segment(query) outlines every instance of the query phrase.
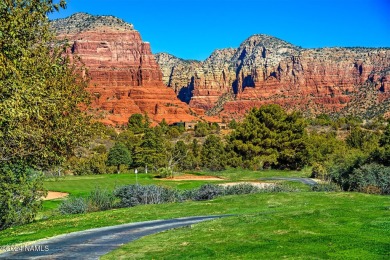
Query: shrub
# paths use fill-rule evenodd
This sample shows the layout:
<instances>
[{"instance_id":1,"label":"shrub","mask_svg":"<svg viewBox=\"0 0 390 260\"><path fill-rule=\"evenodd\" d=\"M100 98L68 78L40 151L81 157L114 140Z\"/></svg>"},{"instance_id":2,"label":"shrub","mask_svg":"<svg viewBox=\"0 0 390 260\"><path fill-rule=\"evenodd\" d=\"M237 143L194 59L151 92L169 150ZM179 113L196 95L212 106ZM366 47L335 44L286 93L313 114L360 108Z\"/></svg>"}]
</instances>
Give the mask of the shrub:
<instances>
[{"instance_id":1,"label":"shrub","mask_svg":"<svg viewBox=\"0 0 390 260\"><path fill-rule=\"evenodd\" d=\"M181 201L181 196L177 190L161 186L153 185L128 185L116 189L113 194L120 199L119 206L122 207L131 207L142 204L159 204L171 202Z\"/></svg>"},{"instance_id":2,"label":"shrub","mask_svg":"<svg viewBox=\"0 0 390 260\"><path fill-rule=\"evenodd\" d=\"M171 168L167 167L163 167L158 169L158 176L162 178L169 178L173 177L173 172Z\"/></svg>"},{"instance_id":3,"label":"shrub","mask_svg":"<svg viewBox=\"0 0 390 260\"><path fill-rule=\"evenodd\" d=\"M390 168L376 163L372 163L370 164L365 164L358 168L353 170L352 174L350 174L349 179L349 186L350 190L354 190L359 191L371 193L390 194Z\"/></svg>"},{"instance_id":4,"label":"shrub","mask_svg":"<svg viewBox=\"0 0 390 260\"><path fill-rule=\"evenodd\" d=\"M336 183L326 183L324 184L320 184L314 185L311 187L311 191L318 192L337 192L341 191L340 185L339 187Z\"/></svg>"},{"instance_id":5,"label":"shrub","mask_svg":"<svg viewBox=\"0 0 390 260\"><path fill-rule=\"evenodd\" d=\"M115 197L112 193L107 190L104 190L99 188L95 188L90 194L88 197L88 212L95 211L107 210L110 209L114 207Z\"/></svg>"},{"instance_id":6,"label":"shrub","mask_svg":"<svg viewBox=\"0 0 390 260\"><path fill-rule=\"evenodd\" d=\"M218 185L210 184L204 184L199 188L194 190L192 194L190 195L192 196L191 199L196 201L205 200L210 200L218 196L223 195L224 191L224 188Z\"/></svg>"},{"instance_id":7,"label":"shrub","mask_svg":"<svg viewBox=\"0 0 390 260\"><path fill-rule=\"evenodd\" d=\"M0 162L0 231L15 225L25 224L33 221L35 217L41 208L41 197L45 195L43 184L43 174L31 168L22 162L11 164L13 163Z\"/></svg>"},{"instance_id":8,"label":"shrub","mask_svg":"<svg viewBox=\"0 0 390 260\"><path fill-rule=\"evenodd\" d=\"M73 197L66 200L62 201L59 207L59 210L61 214L75 214L86 213L88 210L88 203L87 199L80 197Z\"/></svg>"},{"instance_id":9,"label":"shrub","mask_svg":"<svg viewBox=\"0 0 390 260\"><path fill-rule=\"evenodd\" d=\"M237 195L246 194L259 193L260 188L249 183L241 183L243 184L239 184L230 186L226 186L224 189L224 195Z\"/></svg>"}]
</instances>

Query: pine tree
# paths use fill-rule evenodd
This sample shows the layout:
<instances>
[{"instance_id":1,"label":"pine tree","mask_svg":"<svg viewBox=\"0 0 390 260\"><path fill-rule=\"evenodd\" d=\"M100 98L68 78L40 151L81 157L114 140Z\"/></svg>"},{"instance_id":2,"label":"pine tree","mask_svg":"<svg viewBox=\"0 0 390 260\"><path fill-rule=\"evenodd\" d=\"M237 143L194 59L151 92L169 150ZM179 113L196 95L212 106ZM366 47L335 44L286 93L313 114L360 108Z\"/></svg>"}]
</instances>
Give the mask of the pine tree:
<instances>
[{"instance_id":1,"label":"pine tree","mask_svg":"<svg viewBox=\"0 0 390 260\"><path fill-rule=\"evenodd\" d=\"M225 169L226 163L226 158L225 153L224 146L220 137L213 135L209 135L206 139L203 145L201 152L201 160L203 167L214 171L218 170L222 170Z\"/></svg>"},{"instance_id":2,"label":"pine tree","mask_svg":"<svg viewBox=\"0 0 390 260\"><path fill-rule=\"evenodd\" d=\"M266 167L273 167L295 169L303 167L306 162L305 123L304 119L297 113L286 113L279 105L267 105L260 108L253 108L247 115L242 123L238 125L236 130L229 136L228 150L235 152L237 156L241 157L244 165L249 165L256 169Z\"/></svg>"}]
</instances>

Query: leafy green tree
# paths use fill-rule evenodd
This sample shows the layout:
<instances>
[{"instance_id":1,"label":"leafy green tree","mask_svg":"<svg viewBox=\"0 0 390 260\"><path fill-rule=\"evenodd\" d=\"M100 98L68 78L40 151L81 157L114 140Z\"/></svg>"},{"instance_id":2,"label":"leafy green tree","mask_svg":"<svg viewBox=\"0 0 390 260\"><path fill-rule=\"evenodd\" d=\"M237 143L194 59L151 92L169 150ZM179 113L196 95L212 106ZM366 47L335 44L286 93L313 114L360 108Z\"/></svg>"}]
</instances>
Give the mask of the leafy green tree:
<instances>
[{"instance_id":1,"label":"leafy green tree","mask_svg":"<svg viewBox=\"0 0 390 260\"><path fill-rule=\"evenodd\" d=\"M117 168L117 173L120 173L120 165L124 165L128 166L132 164L132 160L131 155L129 151L123 143L117 142L110 150L108 154L107 161L107 165L112 166L116 166Z\"/></svg>"},{"instance_id":2,"label":"leafy green tree","mask_svg":"<svg viewBox=\"0 0 390 260\"><path fill-rule=\"evenodd\" d=\"M253 108L247 115L244 120L229 137L228 151L233 151L237 156L241 157L244 165L249 165L253 168L274 167L296 169L303 167L306 162L307 154L305 136L305 122L301 115L295 112L287 114L279 105L267 105L260 108Z\"/></svg>"},{"instance_id":3,"label":"leafy green tree","mask_svg":"<svg viewBox=\"0 0 390 260\"><path fill-rule=\"evenodd\" d=\"M37 200L40 196L41 178L36 178L36 170L44 170L56 165L62 164L66 158L72 155L74 148L85 143L89 130L89 120L80 110L80 106L87 103L89 96L85 90L86 82L79 72L80 68L79 64L71 63L67 56L63 55L64 51L63 46L53 45L54 38L49 28L48 14L65 6L65 0L56 5L52 1L26 0L9 0L0 2L0 156L0 173L2 185L0 200L3 208L1 214L3 223L2 228L15 224L29 222L37 212L40 204ZM12 212L19 212L20 216L14 219ZM20 167L14 165L25 165Z\"/></svg>"},{"instance_id":4,"label":"leafy green tree","mask_svg":"<svg viewBox=\"0 0 390 260\"><path fill-rule=\"evenodd\" d=\"M372 162L387 166L390 166L390 122L389 120L385 130L381 136L380 135L379 143L379 147L371 153L370 158L370 162Z\"/></svg>"},{"instance_id":5,"label":"leafy green tree","mask_svg":"<svg viewBox=\"0 0 390 260\"><path fill-rule=\"evenodd\" d=\"M37 213L41 207L41 197L45 195L43 184L43 177L42 173L35 170L22 162L16 162L12 163L8 162L0 164L0 230L5 229L14 225L21 225L33 221Z\"/></svg>"},{"instance_id":6,"label":"leafy green tree","mask_svg":"<svg viewBox=\"0 0 390 260\"><path fill-rule=\"evenodd\" d=\"M225 169L226 165L226 159L224 145L220 137L213 135L208 135L203 145L201 152L201 160L203 167L215 171L217 170L221 170Z\"/></svg>"},{"instance_id":7,"label":"leafy green tree","mask_svg":"<svg viewBox=\"0 0 390 260\"><path fill-rule=\"evenodd\" d=\"M209 133L209 127L207 123L203 122L199 122L195 127L195 136L198 137L203 137L208 135Z\"/></svg>"},{"instance_id":8,"label":"leafy green tree","mask_svg":"<svg viewBox=\"0 0 390 260\"><path fill-rule=\"evenodd\" d=\"M368 153L370 153L379 147L379 134L372 132L361 129L363 128L357 127L353 127L350 132L350 133L346 138L346 143L347 143L349 147L359 149Z\"/></svg>"},{"instance_id":9,"label":"leafy green tree","mask_svg":"<svg viewBox=\"0 0 390 260\"><path fill-rule=\"evenodd\" d=\"M380 138L380 142L379 142L381 147L390 146L390 120L389 120L385 130L381 137Z\"/></svg>"},{"instance_id":10,"label":"leafy green tree","mask_svg":"<svg viewBox=\"0 0 390 260\"><path fill-rule=\"evenodd\" d=\"M178 128L176 127L170 127L167 133L167 136L172 139L173 138L178 138L180 136L180 132Z\"/></svg>"},{"instance_id":11,"label":"leafy green tree","mask_svg":"<svg viewBox=\"0 0 390 260\"><path fill-rule=\"evenodd\" d=\"M119 142L123 143L131 153L134 153L135 149L140 143L142 138L140 135L136 135L130 130L125 130L118 134L116 141Z\"/></svg>"},{"instance_id":12,"label":"leafy green tree","mask_svg":"<svg viewBox=\"0 0 390 260\"><path fill-rule=\"evenodd\" d=\"M307 143L308 159L310 164L321 163L330 160L337 150L341 150L346 151L345 143L341 140L337 139L335 133L325 133L327 134L317 133L313 132L308 135L307 139Z\"/></svg>"}]
</instances>

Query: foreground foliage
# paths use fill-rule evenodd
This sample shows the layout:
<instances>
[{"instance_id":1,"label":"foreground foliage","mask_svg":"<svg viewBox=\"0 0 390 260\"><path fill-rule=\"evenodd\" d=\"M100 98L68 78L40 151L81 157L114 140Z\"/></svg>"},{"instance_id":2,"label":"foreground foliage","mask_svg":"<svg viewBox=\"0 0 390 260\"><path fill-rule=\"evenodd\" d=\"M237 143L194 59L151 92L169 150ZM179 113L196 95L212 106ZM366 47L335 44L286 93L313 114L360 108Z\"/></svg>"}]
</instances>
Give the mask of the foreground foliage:
<instances>
[{"instance_id":1,"label":"foreground foliage","mask_svg":"<svg viewBox=\"0 0 390 260\"><path fill-rule=\"evenodd\" d=\"M0 147L1 213L0 229L16 224L24 223L32 220L38 211L40 203L37 199L43 194L40 190L42 183L36 170L45 170L61 164L72 153L74 148L84 143L87 132L88 120L80 110L80 106L88 101L87 95L84 89L86 85L77 68L63 55L64 49L53 44L53 36L50 32L47 14L65 6L65 1L60 1L59 5L46 0L9 0L0 2Z\"/></svg>"}]
</instances>

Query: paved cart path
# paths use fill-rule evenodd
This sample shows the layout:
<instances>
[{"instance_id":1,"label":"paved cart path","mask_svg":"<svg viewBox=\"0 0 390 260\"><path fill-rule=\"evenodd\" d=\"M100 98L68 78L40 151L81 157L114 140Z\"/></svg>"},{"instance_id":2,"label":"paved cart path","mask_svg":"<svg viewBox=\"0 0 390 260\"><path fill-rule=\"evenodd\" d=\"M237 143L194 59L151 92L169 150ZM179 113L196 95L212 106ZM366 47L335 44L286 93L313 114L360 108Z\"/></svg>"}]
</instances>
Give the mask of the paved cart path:
<instances>
[{"instance_id":1,"label":"paved cart path","mask_svg":"<svg viewBox=\"0 0 390 260\"><path fill-rule=\"evenodd\" d=\"M307 185L313 186L317 184L317 182L312 179L308 178L289 177L268 177L266 178L260 178L260 180L282 180L293 181L300 182Z\"/></svg>"},{"instance_id":2,"label":"paved cart path","mask_svg":"<svg viewBox=\"0 0 390 260\"><path fill-rule=\"evenodd\" d=\"M148 235L175 228L187 226L204 221L205 221L232 215L218 215L214 216L203 216L179 218L167 220L161 220L141 222L93 229L66 234L39 241L22 249L23 251L0 253L0 259L90 259L99 259L99 257L117 248L122 245L142 237ZM35 251L25 251L35 247Z\"/></svg>"}]
</instances>

